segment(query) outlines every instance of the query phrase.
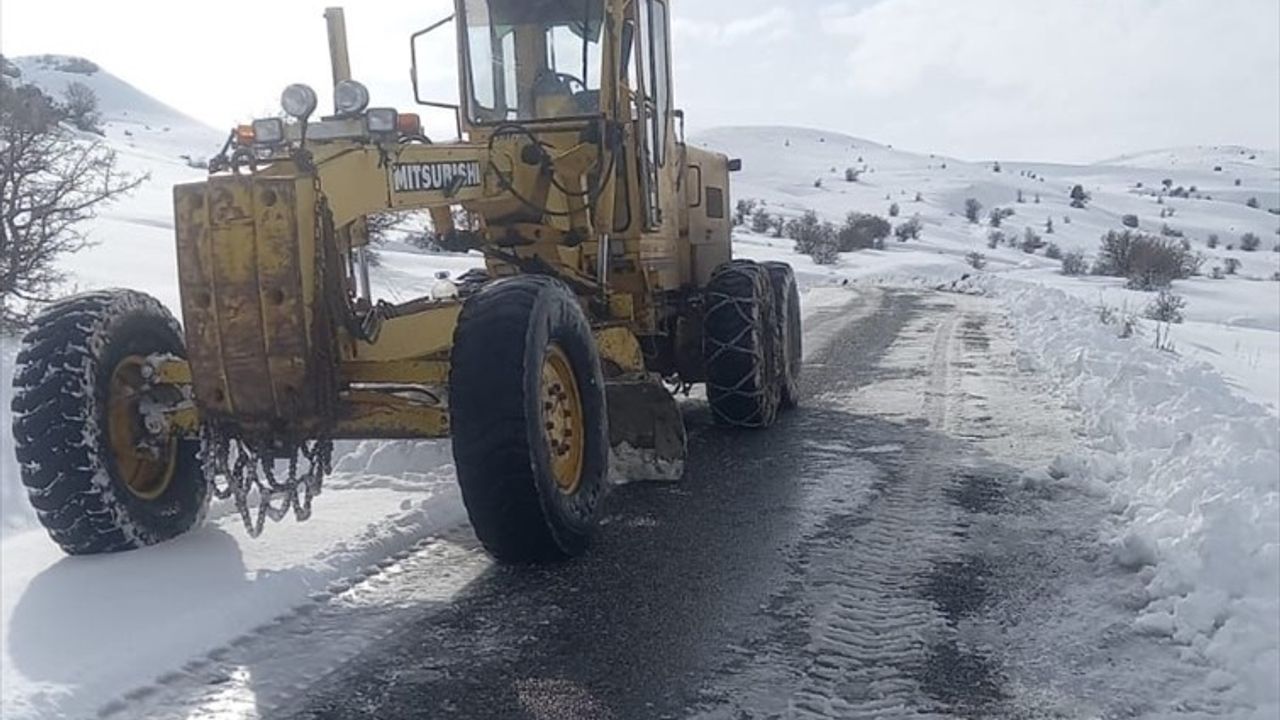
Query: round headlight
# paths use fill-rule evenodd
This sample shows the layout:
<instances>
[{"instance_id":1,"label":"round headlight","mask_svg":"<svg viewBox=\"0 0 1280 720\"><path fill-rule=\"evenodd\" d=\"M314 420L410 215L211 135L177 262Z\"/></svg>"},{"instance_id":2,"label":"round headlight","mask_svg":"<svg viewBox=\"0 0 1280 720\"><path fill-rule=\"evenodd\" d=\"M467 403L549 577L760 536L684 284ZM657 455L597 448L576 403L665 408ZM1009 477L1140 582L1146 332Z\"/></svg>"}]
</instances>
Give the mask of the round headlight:
<instances>
[{"instance_id":1,"label":"round headlight","mask_svg":"<svg viewBox=\"0 0 1280 720\"><path fill-rule=\"evenodd\" d=\"M369 105L369 91L364 85L353 80L342 80L335 86L334 93L335 108L338 114L345 115L357 114L361 112Z\"/></svg>"},{"instance_id":2,"label":"round headlight","mask_svg":"<svg viewBox=\"0 0 1280 720\"><path fill-rule=\"evenodd\" d=\"M317 96L314 90L305 84L291 84L283 92L281 98L281 104L284 111L290 116L297 119L302 119L310 116L316 109L318 102Z\"/></svg>"}]
</instances>

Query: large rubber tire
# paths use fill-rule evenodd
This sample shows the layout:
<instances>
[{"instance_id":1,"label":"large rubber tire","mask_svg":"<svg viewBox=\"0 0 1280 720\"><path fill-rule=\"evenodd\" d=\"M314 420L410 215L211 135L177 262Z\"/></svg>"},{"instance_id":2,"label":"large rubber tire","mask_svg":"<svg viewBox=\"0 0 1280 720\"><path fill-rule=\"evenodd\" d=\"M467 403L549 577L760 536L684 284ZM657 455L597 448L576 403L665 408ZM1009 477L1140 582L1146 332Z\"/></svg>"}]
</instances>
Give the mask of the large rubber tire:
<instances>
[{"instance_id":1,"label":"large rubber tire","mask_svg":"<svg viewBox=\"0 0 1280 720\"><path fill-rule=\"evenodd\" d=\"M181 326L160 302L147 295L129 290L110 290L73 296L48 307L35 320L17 357L12 404L15 451L31 504L51 537L65 552L75 555L124 551L154 544L179 536L203 520L210 491L201 469L199 440L174 440L167 483L157 486L158 496L140 497L122 478L116 454L111 450L108 401L112 379L119 364L127 358L160 353L186 357Z\"/></svg>"},{"instance_id":2,"label":"large rubber tire","mask_svg":"<svg viewBox=\"0 0 1280 720\"><path fill-rule=\"evenodd\" d=\"M548 277L528 275L492 282L466 301L455 332L451 357L450 404L453 451L464 502L477 537L492 556L505 563L537 563L573 557L585 551L595 527L597 506L606 486L609 452L605 385L591 327L576 297L561 282ZM575 424L584 433L580 468L574 488L562 490L553 464L544 394L544 370L556 348L567 361L580 401L581 418Z\"/></svg>"},{"instance_id":3,"label":"large rubber tire","mask_svg":"<svg viewBox=\"0 0 1280 720\"><path fill-rule=\"evenodd\" d=\"M781 355L781 364L778 376L780 387L780 408L791 409L798 405L800 380L803 357L802 335L803 331L799 294L793 270L790 265L780 262L766 262L762 264L768 272L771 282Z\"/></svg>"},{"instance_id":4,"label":"large rubber tire","mask_svg":"<svg viewBox=\"0 0 1280 720\"><path fill-rule=\"evenodd\" d=\"M735 260L716 269L705 290L704 345L708 399L716 422L727 426L745 428L766 428L774 423L781 401L778 378L781 364L774 309L773 293L767 269L751 261Z\"/></svg>"}]
</instances>

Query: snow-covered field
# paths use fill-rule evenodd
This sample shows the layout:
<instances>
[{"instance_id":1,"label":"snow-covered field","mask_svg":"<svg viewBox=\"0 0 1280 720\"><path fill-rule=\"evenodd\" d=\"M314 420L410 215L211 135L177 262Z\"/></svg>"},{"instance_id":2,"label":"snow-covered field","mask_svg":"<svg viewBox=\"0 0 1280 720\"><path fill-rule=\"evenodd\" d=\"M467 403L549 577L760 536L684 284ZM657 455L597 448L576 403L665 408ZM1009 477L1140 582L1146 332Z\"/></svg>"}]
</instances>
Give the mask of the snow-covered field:
<instances>
[{"instance_id":1,"label":"snow-covered field","mask_svg":"<svg viewBox=\"0 0 1280 720\"><path fill-rule=\"evenodd\" d=\"M1140 230L1158 235L1165 224L1184 234L1194 250L1205 255L1204 276L1176 282L1173 290L1187 299L1186 322L1172 328L1171 341L1180 354L1212 364L1246 397L1280 409L1280 283L1273 279L1280 268L1280 217L1267 210L1280 208L1280 152L1231 146L1175 149L1128 156L1086 166L1015 163L972 163L940 156L903 151L837 133L799 128L726 128L695 135L690 141L743 159L744 171L734 177L733 198L761 200L769 213L793 218L810 209L838 225L850 210L888 216L890 204L897 203L901 212L894 224L915 216L924 224L920 240L899 244L891 237L885 250L845 254L835 266L821 267L791 254L792 242L739 229L738 244L746 253L791 260L813 282L847 277L874 280L971 273L964 256L975 251L987 256L986 272L1060 290L1094 304L1141 314L1153 295L1124 289L1122 278L1061 276L1058 261L1010 247L987 248L989 210L998 206L1016 211L999 229L1007 236L1019 237L1028 226L1065 252L1081 249L1091 260L1105 231L1122 229L1122 215L1137 215ZM1069 190L1077 183L1093 196L1086 209L1070 208ZM1228 257L1241 263L1237 276L1217 281L1208 276L1213 267L1225 267ZM1196 198L1157 197L1165 178L1176 188L1195 188ZM965 199L976 198L983 206L980 224L970 224L964 216ZM1256 252L1240 251L1238 238L1249 231L1262 239ZM845 182L845 170L862 170L857 182ZM1207 247L1211 233L1220 239L1217 249ZM1258 209L1245 205L1249 198L1258 199ZM1053 219L1054 232L1046 233L1047 219Z\"/></svg>"},{"instance_id":2,"label":"snow-covered field","mask_svg":"<svg viewBox=\"0 0 1280 720\"><path fill-rule=\"evenodd\" d=\"M837 223L850 210L886 215L892 201L924 224L921 239L842 256L835 266L818 266L791 251L791 242L741 230L734 240L739 255L793 262L801 280L811 343L841 320L829 312L848 301L842 284L906 284L988 294L1004 303L1015 331L1019 363L1080 419L1080 448L1023 479L1028 493L1081 493L1112 509L1113 524L1099 530L1098 542L1112 551L1098 559L1139 572L1147 593L1133 623L1180 646L1186 662L1214 668L1210 688L1266 718L1280 717L1280 283L1270 279L1280 268L1278 217L1266 211L1280 206L1280 153L1242 148L1186 148L1133 155L1090 166L1005 163L997 174L991 165L905 152L834 133L790 128L733 128L706 132L691 140L744 159L744 171L734 177L734 197L764 200L769 211L794 216L810 209ZM263 540L248 540L230 508L214 506L209 525L171 544L113 557L65 558L39 528L24 499L10 440L10 415L0 411L0 715L8 719L90 715L132 688L141 687L342 585L428 535L463 521L447 443L350 443L339 448L337 466L310 522L269 527ZM170 209L172 184L200 177L180 155L208 156L223 137L104 73L73 77L21 60L24 76L56 91L72 78L92 84L102 99L108 139L127 170L152 174L140 192L102 212L91 233L99 243L64 262L79 289L126 285L151 292L177 312L178 300ZM1163 222L1182 230L1213 267L1234 256L1241 264L1238 277L1179 281L1174 290L1188 299L1187 322L1171 329L1175 353L1152 349L1153 327L1144 320L1127 340L1099 321L1098 304L1139 312L1151 296L1126 290L1118 279L1060 276L1055 261L1007 247L986 248L988 226L967 223L961 210L967 198L1017 210L1002 229L1012 235L1029 225L1063 249L1095 252L1100 235L1136 213L1144 230L1158 232ZM479 264L477 256L425 256L394 244L385 251L376 284L392 300L428 293L439 269L456 273ZM0 337L0 400L7 409L16 341ZM1156 200L1150 191L1167 178L1213 198ZM1094 196L1087 210L1070 209L1067 192L1078 181ZM1246 231L1264 239L1258 253L1225 249ZM964 262L969 251L985 253L989 265L980 273ZM857 183L844 182L847 167L866 168ZM1208 233L1220 235L1219 249L1207 248Z\"/></svg>"}]
</instances>

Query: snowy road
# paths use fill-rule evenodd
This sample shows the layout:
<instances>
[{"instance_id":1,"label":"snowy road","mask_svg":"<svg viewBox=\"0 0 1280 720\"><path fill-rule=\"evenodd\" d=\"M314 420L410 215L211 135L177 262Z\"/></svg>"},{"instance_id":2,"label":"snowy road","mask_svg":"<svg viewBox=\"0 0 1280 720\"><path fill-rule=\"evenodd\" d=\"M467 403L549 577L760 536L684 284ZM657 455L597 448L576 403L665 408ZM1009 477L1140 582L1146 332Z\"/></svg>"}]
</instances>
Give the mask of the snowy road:
<instances>
[{"instance_id":1,"label":"snowy road","mask_svg":"<svg viewBox=\"0 0 1280 720\"><path fill-rule=\"evenodd\" d=\"M556 567L524 570L494 566L479 550L464 521L452 524L193 662L98 709L97 716L115 718L669 718L1110 717L1232 716L1231 708L1181 697L1206 671L1180 661L1173 646L1133 630L1137 576L1096 562L1106 503L1083 495L1051 492L1042 481L1050 461L1073 444L1078 419L1039 392L1037 376L1018 370L1007 325L991 300L961 295L866 288L810 315L804 405L768 432L744 434L717 429L700 401L687 403L692 459L683 484L626 486L609 496L599 540L585 559Z\"/></svg>"}]
</instances>

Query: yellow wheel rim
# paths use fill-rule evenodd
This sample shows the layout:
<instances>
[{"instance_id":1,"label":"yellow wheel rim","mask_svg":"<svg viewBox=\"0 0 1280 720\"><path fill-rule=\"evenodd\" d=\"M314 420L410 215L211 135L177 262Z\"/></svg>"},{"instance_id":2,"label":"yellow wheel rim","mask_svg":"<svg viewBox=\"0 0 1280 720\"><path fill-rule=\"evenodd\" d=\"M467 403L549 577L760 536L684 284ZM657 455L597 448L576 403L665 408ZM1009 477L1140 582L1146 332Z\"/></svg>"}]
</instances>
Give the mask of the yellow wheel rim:
<instances>
[{"instance_id":1,"label":"yellow wheel rim","mask_svg":"<svg viewBox=\"0 0 1280 720\"><path fill-rule=\"evenodd\" d=\"M541 372L541 395L544 438L550 453L552 470L557 486L562 493L570 496L580 488L585 451L584 413L580 394L569 358L557 344L552 344L548 349Z\"/></svg>"},{"instance_id":2,"label":"yellow wheel rim","mask_svg":"<svg viewBox=\"0 0 1280 720\"><path fill-rule=\"evenodd\" d=\"M139 410L144 384L143 371L146 361L143 356L131 355L121 360L112 372L107 399L107 436L119 476L131 493L144 500L153 500L161 496L168 488L174 476L177 457L177 436L171 437L161 445L162 450L158 453L140 444L146 435Z\"/></svg>"}]
</instances>

